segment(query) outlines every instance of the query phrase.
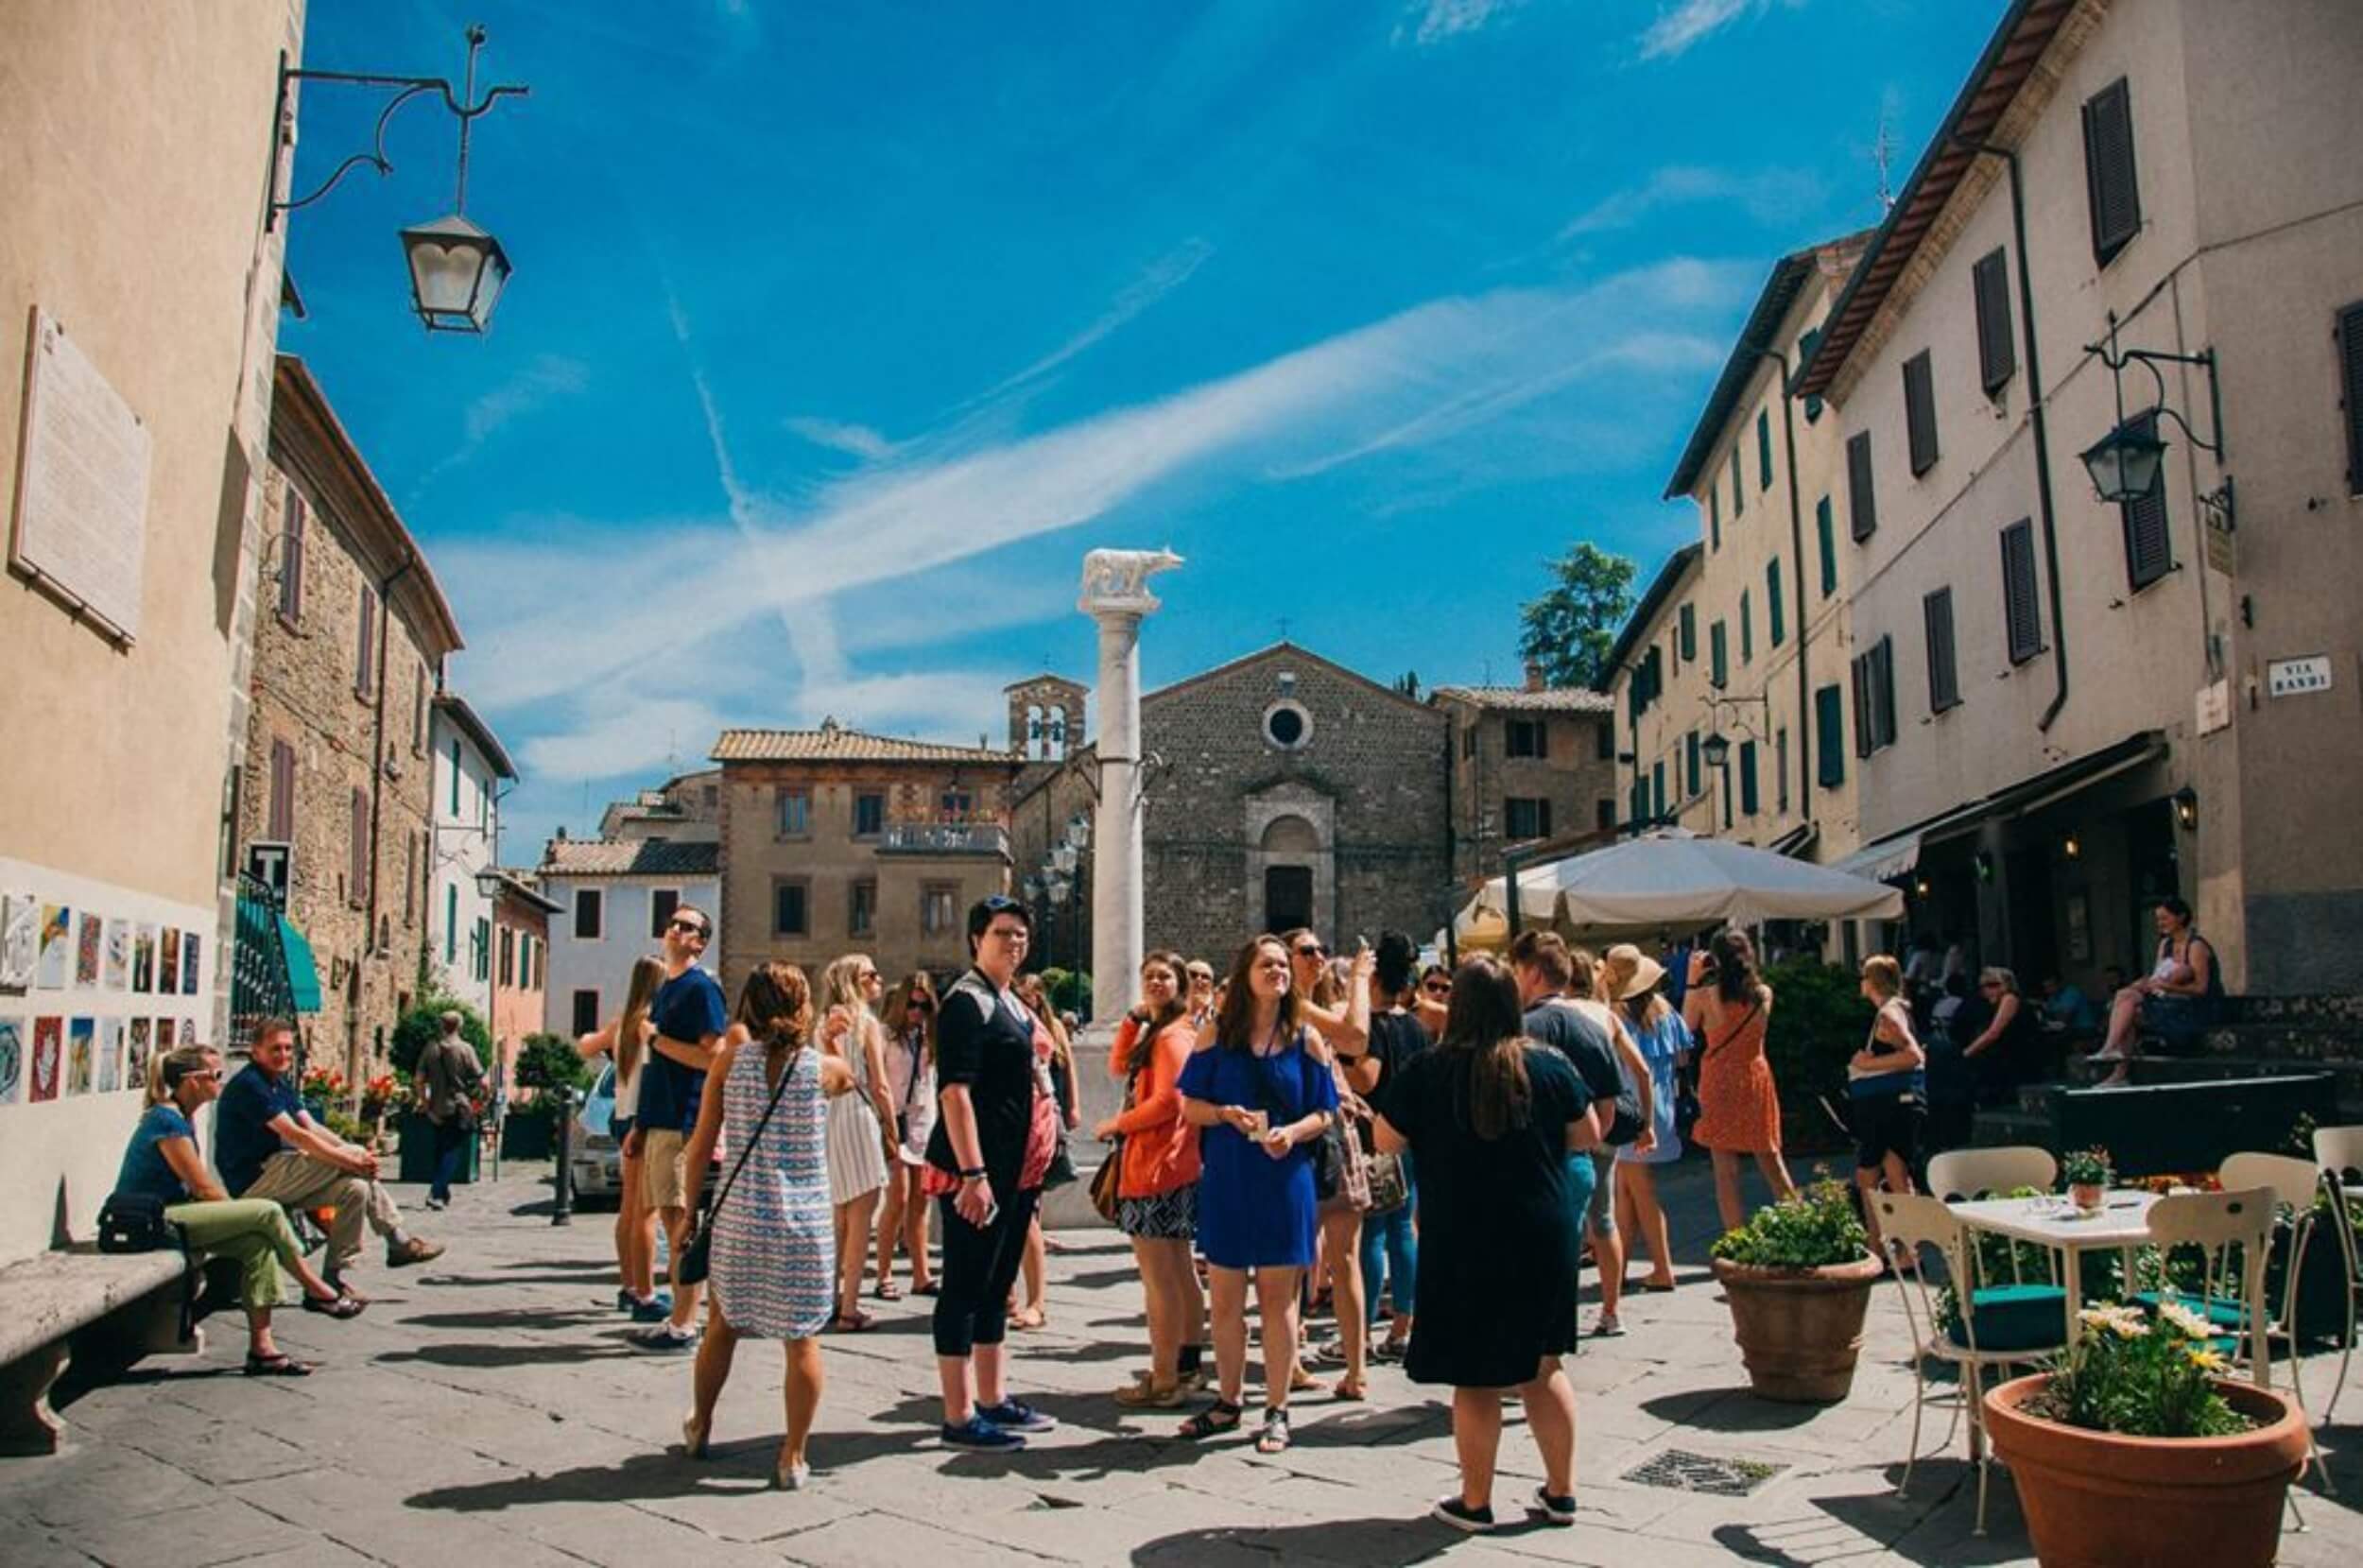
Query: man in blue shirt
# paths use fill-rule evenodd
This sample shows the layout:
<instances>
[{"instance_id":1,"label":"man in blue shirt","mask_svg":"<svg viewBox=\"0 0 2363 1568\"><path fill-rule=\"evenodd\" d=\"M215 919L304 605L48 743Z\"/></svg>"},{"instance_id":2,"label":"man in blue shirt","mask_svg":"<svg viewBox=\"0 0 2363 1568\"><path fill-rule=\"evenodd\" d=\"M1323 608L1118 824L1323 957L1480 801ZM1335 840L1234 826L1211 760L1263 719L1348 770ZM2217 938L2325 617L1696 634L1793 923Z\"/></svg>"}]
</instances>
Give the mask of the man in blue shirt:
<instances>
[{"instance_id":1,"label":"man in blue shirt","mask_svg":"<svg viewBox=\"0 0 2363 1568\"><path fill-rule=\"evenodd\" d=\"M351 1291L343 1277L361 1249L364 1222L387 1241L387 1266L399 1268L440 1256L444 1247L405 1233L397 1205L380 1182L379 1159L373 1152L346 1142L315 1122L303 1109L294 1076L295 1027L284 1019L267 1019L256 1027L248 1063L223 1089L216 1109L216 1163L226 1189L237 1198L270 1200L297 1210L335 1205L325 1278L341 1290Z\"/></svg>"},{"instance_id":2,"label":"man in blue shirt","mask_svg":"<svg viewBox=\"0 0 2363 1568\"><path fill-rule=\"evenodd\" d=\"M697 1344L696 1313L700 1288L679 1279L679 1264L689 1225L685 1148L698 1119L705 1077L729 1020L720 984L696 962L709 945L712 917L691 905L677 905L663 939L667 979L657 991L648 1017L656 1031L639 1077L638 1107L630 1138L637 1141L644 1169L645 1201L664 1222L674 1266L672 1314L668 1320L630 1337L639 1348L662 1353L687 1350Z\"/></svg>"}]
</instances>

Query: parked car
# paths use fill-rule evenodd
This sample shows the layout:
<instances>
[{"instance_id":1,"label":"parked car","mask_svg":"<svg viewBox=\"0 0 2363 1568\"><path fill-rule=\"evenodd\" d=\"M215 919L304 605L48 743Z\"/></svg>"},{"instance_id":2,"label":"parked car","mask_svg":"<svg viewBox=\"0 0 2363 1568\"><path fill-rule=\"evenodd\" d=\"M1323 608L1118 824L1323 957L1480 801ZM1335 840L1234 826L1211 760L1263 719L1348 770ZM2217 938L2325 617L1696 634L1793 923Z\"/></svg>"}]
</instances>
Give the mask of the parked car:
<instances>
[{"instance_id":1,"label":"parked car","mask_svg":"<svg viewBox=\"0 0 2363 1568\"><path fill-rule=\"evenodd\" d=\"M574 1196L578 1203L621 1201L621 1152L618 1141L612 1136L612 1121L614 1105L614 1068L612 1063L605 1065L578 1113L571 1147L571 1163Z\"/></svg>"}]
</instances>

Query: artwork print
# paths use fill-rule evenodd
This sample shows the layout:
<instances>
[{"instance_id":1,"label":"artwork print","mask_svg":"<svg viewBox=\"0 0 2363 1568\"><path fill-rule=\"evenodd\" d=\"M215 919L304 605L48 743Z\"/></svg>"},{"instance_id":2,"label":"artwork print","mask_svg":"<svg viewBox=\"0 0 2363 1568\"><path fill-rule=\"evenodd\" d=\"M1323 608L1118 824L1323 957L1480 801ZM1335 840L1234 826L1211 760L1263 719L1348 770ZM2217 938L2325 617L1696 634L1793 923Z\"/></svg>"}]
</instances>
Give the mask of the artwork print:
<instances>
[{"instance_id":1,"label":"artwork print","mask_svg":"<svg viewBox=\"0 0 2363 1568\"><path fill-rule=\"evenodd\" d=\"M15 1104L22 1097L26 1065L24 1021L19 1018L0 1018L0 1105Z\"/></svg>"},{"instance_id":2,"label":"artwork print","mask_svg":"<svg viewBox=\"0 0 2363 1568\"><path fill-rule=\"evenodd\" d=\"M127 1069L127 1088L144 1089L147 1080L148 1060L151 1053L152 1031L150 1020L143 1017L129 1020Z\"/></svg>"},{"instance_id":3,"label":"artwork print","mask_svg":"<svg viewBox=\"0 0 2363 1568\"><path fill-rule=\"evenodd\" d=\"M180 932L178 928L166 927L161 933L161 940L156 990L159 994L177 994L179 991L180 949Z\"/></svg>"},{"instance_id":4,"label":"artwork print","mask_svg":"<svg viewBox=\"0 0 2363 1568\"><path fill-rule=\"evenodd\" d=\"M192 1046L199 1043L197 1025L195 1020L184 1016L180 1021L178 1035L179 1042L183 1046Z\"/></svg>"},{"instance_id":5,"label":"artwork print","mask_svg":"<svg viewBox=\"0 0 2363 1568\"><path fill-rule=\"evenodd\" d=\"M101 946L104 922L101 917L85 911L79 918L76 965L76 984L78 989L93 990L99 986L101 970Z\"/></svg>"},{"instance_id":6,"label":"artwork print","mask_svg":"<svg viewBox=\"0 0 2363 1568\"><path fill-rule=\"evenodd\" d=\"M96 1091L102 1094L114 1092L122 1088L126 1032L125 1021L117 1016L99 1020L96 1079Z\"/></svg>"},{"instance_id":7,"label":"artwork print","mask_svg":"<svg viewBox=\"0 0 2363 1568\"><path fill-rule=\"evenodd\" d=\"M72 912L66 905L45 905L42 907L36 983L43 990L63 990L67 984L72 957Z\"/></svg>"},{"instance_id":8,"label":"artwork print","mask_svg":"<svg viewBox=\"0 0 2363 1568\"><path fill-rule=\"evenodd\" d=\"M20 991L29 988L34 977L38 942L39 903L27 894L12 893L0 900L0 987Z\"/></svg>"},{"instance_id":9,"label":"artwork print","mask_svg":"<svg viewBox=\"0 0 2363 1568\"><path fill-rule=\"evenodd\" d=\"M195 995L199 993L199 934L190 930L182 934L181 959L181 992L185 995Z\"/></svg>"},{"instance_id":10,"label":"artwork print","mask_svg":"<svg viewBox=\"0 0 2363 1568\"><path fill-rule=\"evenodd\" d=\"M103 985L109 991L121 991L128 989L129 980L131 932L130 923L125 920L109 920L105 927L103 968Z\"/></svg>"},{"instance_id":11,"label":"artwork print","mask_svg":"<svg viewBox=\"0 0 2363 1568\"><path fill-rule=\"evenodd\" d=\"M151 993L154 989L157 929L153 924L141 923L135 929L131 972L131 989L136 993Z\"/></svg>"},{"instance_id":12,"label":"artwork print","mask_svg":"<svg viewBox=\"0 0 2363 1568\"><path fill-rule=\"evenodd\" d=\"M63 1019L57 1016L44 1016L34 1020L28 1099L37 1102L57 1099L60 1088Z\"/></svg>"},{"instance_id":13,"label":"artwork print","mask_svg":"<svg viewBox=\"0 0 2363 1568\"><path fill-rule=\"evenodd\" d=\"M71 1020L68 1031L66 1093L70 1094L88 1094L94 1092L95 1022L92 1017L78 1017Z\"/></svg>"},{"instance_id":14,"label":"artwork print","mask_svg":"<svg viewBox=\"0 0 2363 1568\"><path fill-rule=\"evenodd\" d=\"M175 1046L175 1021L169 1018L158 1018L155 1022L155 1050L160 1054L170 1051Z\"/></svg>"}]
</instances>

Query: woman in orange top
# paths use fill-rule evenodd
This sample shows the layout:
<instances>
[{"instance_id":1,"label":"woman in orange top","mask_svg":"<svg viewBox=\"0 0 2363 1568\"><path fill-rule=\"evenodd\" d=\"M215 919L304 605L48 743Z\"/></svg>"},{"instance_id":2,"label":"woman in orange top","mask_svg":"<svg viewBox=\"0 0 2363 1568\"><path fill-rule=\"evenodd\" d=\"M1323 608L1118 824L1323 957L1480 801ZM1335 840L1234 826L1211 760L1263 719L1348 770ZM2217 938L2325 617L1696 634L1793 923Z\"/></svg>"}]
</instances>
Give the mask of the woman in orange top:
<instances>
[{"instance_id":1,"label":"woman in orange top","mask_svg":"<svg viewBox=\"0 0 2363 1568\"><path fill-rule=\"evenodd\" d=\"M1715 936L1707 951L1692 955L1684 1017L1701 1042L1699 1088L1700 1112L1691 1137L1711 1151L1717 1204L1724 1228L1734 1229L1746 1221L1740 1185L1740 1155L1751 1154L1776 1199L1791 1198L1796 1191L1781 1155L1781 1115L1775 1082L1766 1054L1766 1033L1774 995L1758 975L1751 944L1742 932L1729 929Z\"/></svg>"},{"instance_id":2,"label":"woman in orange top","mask_svg":"<svg viewBox=\"0 0 2363 1568\"><path fill-rule=\"evenodd\" d=\"M1156 951L1141 966L1141 999L1119 1025L1109 1061L1115 1077L1129 1081L1125 1109L1094 1129L1101 1140L1121 1137L1118 1225L1130 1239L1143 1280L1153 1365L1145 1379L1118 1389L1113 1397L1128 1408L1173 1408L1183 1401L1190 1386L1200 1384L1206 1310L1190 1252L1196 1231L1195 1201L1199 1170L1199 1129L1183 1120L1177 1082L1196 1042L1186 1001L1186 964L1177 954Z\"/></svg>"}]
</instances>

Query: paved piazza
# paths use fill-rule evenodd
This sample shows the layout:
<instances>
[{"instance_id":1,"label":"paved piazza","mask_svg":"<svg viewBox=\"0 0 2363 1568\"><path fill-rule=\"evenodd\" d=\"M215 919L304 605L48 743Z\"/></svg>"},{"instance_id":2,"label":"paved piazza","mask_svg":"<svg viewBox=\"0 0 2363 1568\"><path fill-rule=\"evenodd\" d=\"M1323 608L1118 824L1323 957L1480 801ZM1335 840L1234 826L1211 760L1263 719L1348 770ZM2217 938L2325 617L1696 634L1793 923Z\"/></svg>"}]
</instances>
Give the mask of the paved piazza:
<instances>
[{"instance_id":1,"label":"paved piazza","mask_svg":"<svg viewBox=\"0 0 2363 1568\"><path fill-rule=\"evenodd\" d=\"M1891 1286L1882 1286L1852 1398L1832 1409L1775 1405L1751 1398L1713 1283L1690 1267L1678 1293L1630 1301L1628 1337L1591 1343L1571 1365L1579 1398L1578 1524L1467 1539L1425 1519L1425 1505L1456 1485L1446 1409L1391 1368L1373 1369L1373 1401L1355 1407L1305 1398L1292 1451L1265 1459L1241 1438L1196 1447L1168 1438L1175 1418L1121 1416L1105 1393L1145 1358L1130 1256L1110 1232L1076 1232L1053 1266L1050 1328L1017 1335L1013 1387L1061 1419L1062 1428L1016 1456L945 1453L932 1441L937 1406L923 1301L876 1303L882 1326L867 1335L830 1335L812 1490L788 1495L765 1487L782 1426L778 1353L746 1346L717 1417L715 1457L693 1465L677 1452L689 1363L631 1352L612 1302L608 1214L550 1227L546 1186L516 1178L465 1190L434 1230L452 1250L422 1273L363 1276L377 1302L353 1325L283 1313L285 1342L325 1365L311 1380L246 1379L234 1320L215 1319L203 1357L153 1359L66 1408L76 1444L51 1460L0 1460L0 1560L14 1568L69 1564L394 1564L425 1568L534 1568L546 1564L867 1564L931 1568L1023 1562L1599 1564L1680 1568L1696 1562L1992 1564L2032 1560L2007 1476L1996 1473L1990 1537L1971 1535L1974 1490L1959 1450L1921 1466L1908 1500L1891 1486L1912 1420L1904 1318ZM1700 1495L1625 1479L1673 1450L1783 1467L1745 1498ZM2284 1536L2285 1564L2352 1564L2363 1556L2363 1518L2309 1484L2301 1500L2311 1530ZM2338 1426L2322 1434L2341 1495L2363 1498L2363 1390L2349 1388ZM1679 1254L1701 1258L1713 1211L1703 1164L1691 1163L1672 1181ZM1512 1420L1496 1505L1513 1507L1539 1476L1530 1441ZM2325 1395L2336 1355L2312 1358L2307 1392Z\"/></svg>"}]
</instances>

